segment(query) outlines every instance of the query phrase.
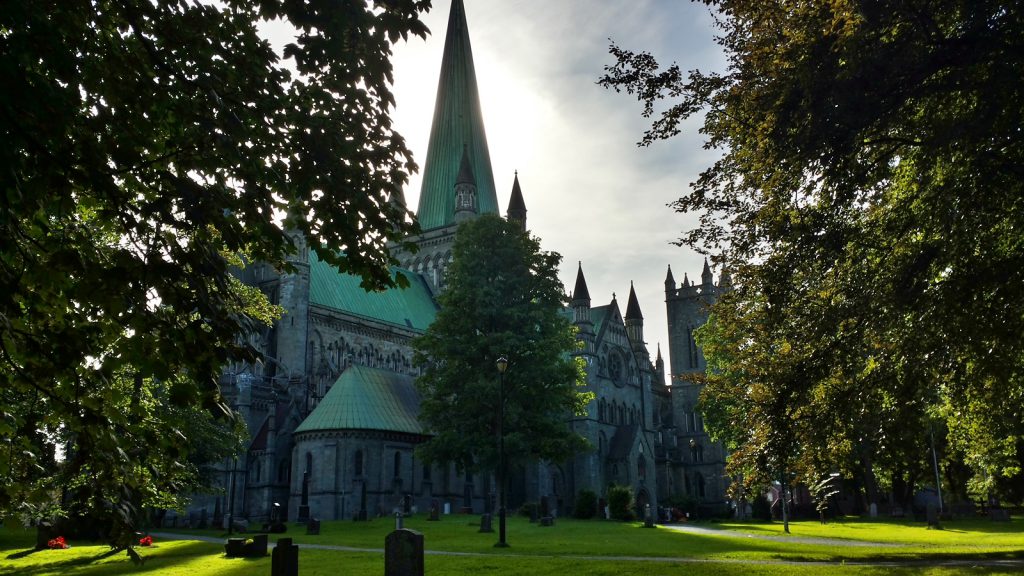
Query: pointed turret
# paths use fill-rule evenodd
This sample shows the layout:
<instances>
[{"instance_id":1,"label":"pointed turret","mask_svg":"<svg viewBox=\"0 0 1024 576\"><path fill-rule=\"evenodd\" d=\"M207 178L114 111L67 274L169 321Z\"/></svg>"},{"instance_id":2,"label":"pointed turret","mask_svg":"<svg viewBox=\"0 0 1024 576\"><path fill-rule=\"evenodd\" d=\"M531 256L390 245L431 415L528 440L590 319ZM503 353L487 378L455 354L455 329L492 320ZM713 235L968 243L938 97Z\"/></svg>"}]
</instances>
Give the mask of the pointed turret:
<instances>
[{"instance_id":1,"label":"pointed turret","mask_svg":"<svg viewBox=\"0 0 1024 576\"><path fill-rule=\"evenodd\" d=\"M632 281L628 300L626 313L624 317L624 322L627 335L634 344L643 344L643 317L639 306L634 287Z\"/></svg>"},{"instance_id":2,"label":"pointed turret","mask_svg":"<svg viewBox=\"0 0 1024 576\"><path fill-rule=\"evenodd\" d=\"M630 291L626 313L624 319L628 320L633 319L637 319L642 320L643 318L638 302L633 284L631 281Z\"/></svg>"},{"instance_id":3,"label":"pointed turret","mask_svg":"<svg viewBox=\"0 0 1024 576\"><path fill-rule=\"evenodd\" d=\"M464 147L459 171L454 188L455 203L454 222L462 222L470 219L478 215L477 192L477 184L469 161L468 148Z\"/></svg>"},{"instance_id":4,"label":"pointed turret","mask_svg":"<svg viewBox=\"0 0 1024 576\"><path fill-rule=\"evenodd\" d=\"M674 279L670 265L669 264L667 274L665 280L665 289L667 294L670 294L675 291L676 287Z\"/></svg>"},{"instance_id":5,"label":"pointed turret","mask_svg":"<svg viewBox=\"0 0 1024 576\"><path fill-rule=\"evenodd\" d=\"M584 301L589 305L591 299L582 268L581 260L578 264L578 272L572 296L572 302Z\"/></svg>"},{"instance_id":6,"label":"pointed turret","mask_svg":"<svg viewBox=\"0 0 1024 576\"><path fill-rule=\"evenodd\" d=\"M704 261L704 265L702 273L702 285L706 287L713 286L713 275L706 257L705 257Z\"/></svg>"},{"instance_id":7,"label":"pointed turret","mask_svg":"<svg viewBox=\"0 0 1024 576\"><path fill-rule=\"evenodd\" d=\"M593 326L591 318L591 299L582 268L581 261L578 266L577 277L571 299L571 304L573 311L573 320L578 329L578 339L584 343L583 353L592 353L594 336Z\"/></svg>"},{"instance_id":8,"label":"pointed turret","mask_svg":"<svg viewBox=\"0 0 1024 576\"><path fill-rule=\"evenodd\" d=\"M506 214L509 221L518 221L525 232L526 229L526 217L527 211L521 190L518 178L518 171L516 171L512 190Z\"/></svg>"},{"instance_id":9,"label":"pointed turret","mask_svg":"<svg viewBox=\"0 0 1024 576\"><path fill-rule=\"evenodd\" d=\"M478 213L498 213L498 206L482 115L463 0L452 0L429 144L423 170L423 179L417 214L421 229L428 230L449 225L454 222L455 197L451 192L460 171L461 155L465 146L477 189Z\"/></svg>"},{"instance_id":10,"label":"pointed turret","mask_svg":"<svg viewBox=\"0 0 1024 576\"><path fill-rule=\"evenodd\" d=\"M728 271L728 269L723 266L722 272L721 272L719 280L719 288L730 288L732 285L732 280L731 275Z\"/></svg>"}]
</instances>

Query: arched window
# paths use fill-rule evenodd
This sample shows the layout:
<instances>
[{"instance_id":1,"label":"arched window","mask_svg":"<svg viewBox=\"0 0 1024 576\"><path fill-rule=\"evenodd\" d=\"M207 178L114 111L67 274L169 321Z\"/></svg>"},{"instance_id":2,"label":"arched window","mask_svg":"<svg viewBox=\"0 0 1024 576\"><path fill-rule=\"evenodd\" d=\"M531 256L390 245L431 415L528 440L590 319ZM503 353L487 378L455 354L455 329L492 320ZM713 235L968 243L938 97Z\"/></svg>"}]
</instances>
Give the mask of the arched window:
<instances>
[{"instance_id":1,"label":"arched window","mask_svg":"<svg viewBox=\"0 0 1024 576\"><path fill-rule=\"evenodd\" d=\"M305 472L311 475L313 471L313 458L312 454L307 452L306 457L306 463Z\"/></svg>"},{"instance_id":2,"label":"arched window","mask_svg":"<svg viewBox=\"0 0 1024 576\"><path fill-rule=\"evenodd\" d=\"M394 475L393 473L394 478L399 478L401 474L401 454L398 450L394 454Z\"/></svg>"},{"instance_id":3,"label":"arched window","mask_svg":"<svg viewBox=\"0 0 1024 576\"><path fill-rule=\"evenodd\" d=\"M364 473L364 469L363 454L362 450L356 450L354 457L354 472L355 476L362 476Z\"/></svg>"},{"instance_id":4,"label":"arched window","mask_svg":"<svg viewBox=\"0 0 1024 576\"><path fill-rule=\"evenodd\" d=\"M642 481L646 479L646 461L645 457L641 454L637 460L637 475L638 479Z\"/></svg>"},{"instance_id":5,"label":"arched window","mask_svg":"<svg viewBox=\"0 0 1024 576\"><path fill-rule=\"evenodd\" d=\"M279 462L278 471L278 483L285 483L289 481L289 475L290 469L287 460L283 460Z\"/></svg>"}]
</instances>

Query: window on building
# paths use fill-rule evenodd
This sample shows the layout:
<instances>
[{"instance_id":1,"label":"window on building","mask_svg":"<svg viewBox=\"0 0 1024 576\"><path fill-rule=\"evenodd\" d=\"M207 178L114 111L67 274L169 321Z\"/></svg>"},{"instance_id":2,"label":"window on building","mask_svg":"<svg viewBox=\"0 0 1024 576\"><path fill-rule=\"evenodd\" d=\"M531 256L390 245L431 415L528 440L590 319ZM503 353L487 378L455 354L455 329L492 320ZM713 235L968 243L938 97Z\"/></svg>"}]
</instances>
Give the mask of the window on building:
<instances>
[{"instance_id":1,"label":"window on building","mask_svg":"<svg viewBox=\"0 0 1024 576\"><path fill-rule=\"evenodd\" d=\"M307 452L306 457L306 463L305 472L311 475L313 471L313 458L312 454Z\"/></svg>"},{"instance_id":2,"label":"window on building","mask_svg":"<svg viewBox=\"0 0 1024 576\"><path fill-rule=\"evenodd\" d=\"M360 476L364 475L364 463L363 454L362 450L357 450L354 455L354 472L355 476Z\"/></svg>"},{"instance_id":3,"label":"window on building","mask_svg":"<svg viewBox=\"0 0 1024 576\"><path fill-rule=\"evenodd\" d=\"M426 463L423 467L423 481L430 481L431 479L431 465L427 464Z\"/></svg>"},{"instance_id":4,"label":"window on building","mask_svg":"<svg viewBox=\"0 0 1024 576\"><path fill-rule=\"evenodd\" d=\"M646 460L642 454L637 458L637 475L638 479L642 481L646 479Z\"/></svg>"},{"instance_id":5,"label":"window on building","mask_svg":"<svg viewBox=\"0 0 1024 576\"><path fill-rule=\"evenodd\" d=\"M393 473L394 478L399 478L401 475L401 454L398 450L394 454L394 475Z\"/></svg>"}]
</instances>

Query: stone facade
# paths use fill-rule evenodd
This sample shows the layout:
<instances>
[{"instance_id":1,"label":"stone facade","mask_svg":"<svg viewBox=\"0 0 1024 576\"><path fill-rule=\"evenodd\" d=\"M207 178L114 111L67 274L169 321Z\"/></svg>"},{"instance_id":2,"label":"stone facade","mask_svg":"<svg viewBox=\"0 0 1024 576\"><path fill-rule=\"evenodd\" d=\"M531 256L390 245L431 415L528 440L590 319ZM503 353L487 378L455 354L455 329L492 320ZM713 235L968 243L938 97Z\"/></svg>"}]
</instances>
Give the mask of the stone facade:
<instances>
[{"instance_id":1,"label":"stone facade","mask_svg":"<svg viewBox=\"0 0 1024 576\"><path fill-rule=\"evenodd\" d=\"M701 507L713 512L721 512L727 505L726 489L730 480L725 474L726 452L721 443L712 441L704 428L703 418L698 409L698 399L702 385L691 377L706 372L706 362L694 338L694 332L706 323L710 309L723 291L730 289L731 282L728 274L723 273L718 284L714 283L713 275L706 259L700 285L693 284L686 275L680 284L676 285L670 267L665 281L666 307L668 322L671 385L657 390L659 401L659 480L663 493L673 498L688 497L696 501Z\"/></svg>"},{"instance_id":2,"label":"stone facade","mask_svg":"<svg viewBox=\"0 0 1024 576\"><path fill-rule=\"evenodd\" d=\"M458 224L484 212L497 212L493 181L481 119L462 0L454 0L450 17L439 96L418 213L428 215L432 226L410 240L420 248L414 253L393 247L411 288L367 295L354 278L338 274L300 245L287 274L258 263L237 272L242 281L260 288L285 314L272 328L250 337L265 359L256 365L240 364L226 367L221 384L226 399L242 415L252 436L243 456L220 464L223 495L196 499L195 504L220 521L228 515L261 524L276 518L288 520L362 518L390 514L397 510L426 512L435 501L452 512L484 513L494 508L494 479L489 475L457 474L454 466L427 467L416 461L415 447L427 438L418 425L412 380L418 375L410 342L430 325L437 308L435 296L443 290ZM670 332L671 386L659 351L654 363L644 341L642 313L632 286L624 315L615 296L608 304L592 306L581 264L568 311L584 345L576 354L587 362L587 389L596 395L585 416L568 419L567 426L590 441L594 449L563 462L536 462L510 472L508 501L511 510L526 502L544 503L559 515L570 514L579 490L591 490L603 499L612 484L632 487L638 510L688 494L708 502L724 500L723 450L707 438L694 407L699 389L686 381L683 375L704 369L703 359L692 343L692 330L703 323L719 289L707 278L701 286L666 284ZM513 182L507 216L526 227L526 208L517 174ZM452 112L448 98L470 107L464 113ZM392 410L370 415L380 403L391 403ZM451 215L437 209L450 204ZM475 173L484 175L479 187Z\"/></svg>"}]
</instances>

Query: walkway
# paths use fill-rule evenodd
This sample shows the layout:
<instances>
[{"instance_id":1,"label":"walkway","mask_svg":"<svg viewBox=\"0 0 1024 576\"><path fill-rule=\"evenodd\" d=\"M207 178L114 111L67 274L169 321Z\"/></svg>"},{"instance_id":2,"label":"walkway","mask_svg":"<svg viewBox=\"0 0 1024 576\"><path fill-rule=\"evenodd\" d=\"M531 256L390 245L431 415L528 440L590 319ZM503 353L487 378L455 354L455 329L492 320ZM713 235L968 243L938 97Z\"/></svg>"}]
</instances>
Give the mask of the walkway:
<instances>
[{"instance_id":1,"label":"walkway","mask_svg":"<svg viewBox=\"0 0 1024 576\"><path fill-rule=\"evenodd\" d=\"M743 538L747 538L785 543L834 546L839 547L901 547L901 544L889 542L856 541L833 538L817 538L769 535L727 530L689 524L666 524L661 527L681 532L707 536L713 536Z\"/></svg>"},{"instance_id":2,"label":"walkway","mask_svg":"<svg viewBox=\"0 0 1024 576\"><path fill-rule=\"evenodd\" d=\"M426 555L462 557L553 558L567 558L598 561L623 561L688 564L723 564L801 566L855 566L895 568L902 567L981 567L1024 568L1024 559L979 559L945 560L879 561L815 561L720 559L676 557L624 556L554 555L544 554L512 554L424 550ZM833 539L815 538L795 538L742 534L752 538L786 542L834 545L879 545L871 543L855 543ZM324 544L303 543L297 543L300 547L319 550L384 554L384 548L362 548ZM168 540L187 540L221 544L225 542L224 538L165 532L150 532L154 536ZM737 536L724 530L687 525L667 525L663 527L690 533L721 536ZM276 543L268 542L268 548L272 549ZM890 543L885 546L898 546Z\"/></svg>"}]
</instances>

